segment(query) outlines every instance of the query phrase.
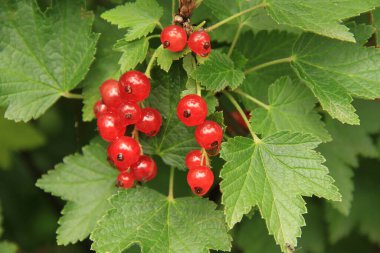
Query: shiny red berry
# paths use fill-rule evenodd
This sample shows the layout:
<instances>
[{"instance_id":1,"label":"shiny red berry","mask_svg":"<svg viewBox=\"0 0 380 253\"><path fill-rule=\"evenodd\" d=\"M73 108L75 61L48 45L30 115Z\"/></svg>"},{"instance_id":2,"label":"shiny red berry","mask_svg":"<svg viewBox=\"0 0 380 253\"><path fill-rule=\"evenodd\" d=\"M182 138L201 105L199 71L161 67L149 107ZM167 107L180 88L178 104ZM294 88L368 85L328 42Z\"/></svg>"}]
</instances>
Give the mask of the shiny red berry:
<instances>
[{"instance_id":1,"label":"shiny red berry","mask_svg":"<svg viewBox=\"0 0 380 253\"><path fill-rule=\"evenodd\" d=\"M208 192L212 185L214 181L214 175L212 171L209 167L205 166L200 166L195 168L194 167L191 171L190 169L187 176L187 181L192 190L196 195L201 196L205 195Z\"/></svg>"},{"instance_id":2,"label":"shiny red berry","mask_svg":"<svg viewBox=\"0 0 380 253\"><path fill-rule=\"evenodd\" d=\"M118 170L122 171L126 170L133 164L137 162L140 156L140 146L137 141L132 138L127 136L123 136L109 145L107 152L109 160L115 165Z\"/></svg>"},{"instance_id":3,"label":"shiny red berry","mask_svg":"<svg viewBox=\"0 0 380 253\"><path fill-rule=\"evenodd\" d=\"M206 157L203 157L203 162L202 159L202 154L201 150L191 150L186 156L185 161L186 167L190 170L197 167L202 166L206 164Z\"/></svg>"},{"instance_id":4,"label":"shiny red berry","mask_svg":"<svg viewBox=\"0 0 380 253\"><path fill-rule=\"evenodd\" d=\"M208 112L207 107L207 105L204 99L200 96L193 94L189 94L191 95L187 95L180 100L178 105L177 108L177 115L180 120L187 126L195 126L200 124L204 122L206 118Z\"/></svg>"},{"instance_id":5,"label":"shiny red berry","mask_svg":"<svg viewBox=\"0 0 380 253\"><path fill-rule=\"evenodd\" d=\"M134 176L137 181L149 181L153 179L156 176L157 172L157 167L155 162L151 157L144 155L142 155L137 162L132 165L131 166L131 172Z\"/></svg>"},{"instance_id":6,"label":"shiny red berry","mask_svg":"<svg viewBox=\"0 0 380 253\"><path fill-rule=\"evenodd\" d=\"M173 52L177 52L181 51L185 48L187 40L187 36L186 32L182 27L175 25L169 25L171 26L167 26L161 33L161 36L160 36L163 47Z\"/></svg>"},{"instance_id":7,"label":"shiny red berry","mask_svg":"<svg viewBox=\"0 0 380 253\"><path fill-rule=\"evenodd\" d=\"M191 34L188 41L188 45L191 50L198 55L202 57L204 57L208 56L211 51L211 47L210 36L204 31L196 31Z\"/></svg>"},{"instance_id":8,"label":"shiny red berry","mask_svg":"<svg viewBox=\"0 0 380 253\"><path fill-rule=\"evenodd\" d=\"M124 102L119 108L118 113L121 118L122 118L122 122L126 125L130 125L135 124L141 120L141 109L137 103L135 102Z\"/></svg>"},{"instance_id":9,"label":"shiny red berry","mask_svg":"<svg viewBox=\"0 0 380 253\"><path fill-rule=\"evenodd\" d=\"M221 127L216 122L212 121L208 121L206 120L205 122L198 126L197 127L195 131L195 136L196 140L199 145L207 150L210 150L219 149L223 136L223 131Z\"/></svg>"},{"instance_id":10,"label":"shiny red berry","mask_svg":"<svg viewBox=\"0 0 380 253\"><path fill-rule=\"evenodd\" d=\"M159 131L161 127L162 123L162 117L160 113L160 112L155 109L151 108L143 108L142 111L142 116L140 121L135 125L136 127L139 131L144 133L149 136L155 136Z\"/></svg>"},{"instance_id":11,"label":"shiny red berry","mask_svg":"<svg viewBox=\"0 0 380 253\"><path fill-rule=\"evenodd\" d=\"M100 115L98 119L97 120L97 125L100 136L106 141L109 142L113 141L123 136L125 132L126 128L125 127L122 123L118 115L115 114L111 112L107 112L107 113Z\"/></svg>"},{"instance_id":12,"label":"shiny red berry","mask_svg":"<svg viewBox=\"0 0 380 253\"><path fill-rule=\"evenodd\" d=\"M120 93L118 81L111 79L106 81L99 88L103 103L108 107L111 108L117 108L122 102L121 94Z\"/></svg>"},{"instance_id":13,"label":"shiny red berry","mask_svg":"<svg viewBox=\"0 0 380 253\"><path fill-rule=\"evenodd\" d=\"M117 178L118 183L117 181L118 186L127 189L132 188L134 184L135 179L132 174L126 171L122 171L124 172L120 172Z\"/></svg>"},{"instance_id":14,"label":"shiny red berry","mask_svg":"<svg viewBox=\"0 0 380 253\"><path fill-rule=\"evenodd\" d=\"M108 108L107 107L103 102L102 100L98 100L94 105L93 110L95 117L98 118L99 116L108 112Z\"/></svg>"},{"instance_id":15,"label":"shiny red berry","mask_svg":"<svg viewBox=\"0 0 380 253\"><path fill-rule=\"evenodd\" d=\"M120 77L119 84L119 86L122 98L127 101L139 102L145 99L149 96L150 90L150 82L146 75L138 71L129 71L124 74Z\"/></svg>"}]
</instances>

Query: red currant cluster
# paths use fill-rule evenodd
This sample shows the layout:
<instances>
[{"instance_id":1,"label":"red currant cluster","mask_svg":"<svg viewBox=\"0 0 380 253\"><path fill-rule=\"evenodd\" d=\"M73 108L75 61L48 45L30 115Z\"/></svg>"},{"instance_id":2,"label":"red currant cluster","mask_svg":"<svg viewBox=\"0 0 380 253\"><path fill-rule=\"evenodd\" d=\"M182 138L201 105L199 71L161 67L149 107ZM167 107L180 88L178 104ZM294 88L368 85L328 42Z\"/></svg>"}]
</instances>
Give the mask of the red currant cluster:
<instances>
[{"instance_id":1,"label":"red currant cluster","mask_svg":"<svg viewBox=\"0 0 380 253\"><path fill-rule=\"evenodd\" d=\"M204 99L200 96L193 94L182 97L177 108L177 117L187 126L197 126L195 132L195 137L197 142L202 148L202 150L194 150L189 152L186 157L185 162L189 170L187 177L188 183L194 193L200 196L204 195L208 192L212 185L214 180L214 176L209 163L208 155L218 155L223 136L223 131L220 125L213 121L205 120L208 113L207 105Z\"/></svg>"},{"instance_id":2,"label":"red currant cluster","mask_svg":"<svg viewBox=\"0 0 380 253\"><path fill-rule=\"evenodd\" d=\"M176 25L171 25L163 29L160 37L163 47L173 52L180 52L185 48L187 44L191 51L198 55L202 57L206 57L210 54L211 50L210 36L204 30L192 32L187 40L187 34L184 28L180 26Z\"/></svg>"},{"instance_id":3,"label":"red currant cluster","mask_svg":"<svg viewBox=\"0 0 380 253\"><path fill-rule=\"evenodd\" d=\"M110 142L107 152L108 158L120 172L118 179L118 185L124 188L131 188L135 181L150 181L157 175L157 166L152 158L143 154L138 139L138 131L142 132L149 136L154 136L159 132L162 122L161 114L155 109L151 108L140 108L139 103L148 97L150 92L150 81L144 74L138 71L128 71L120 77L119 81L113 80L106 80L100 87L100 92L102 99L96 102L94 106L94 112L97 119L97 123L99 134L105 141ZM132 137L124 136L129 125L134 125L134 129L132 133Z\"/></svg>"}]
</instances>

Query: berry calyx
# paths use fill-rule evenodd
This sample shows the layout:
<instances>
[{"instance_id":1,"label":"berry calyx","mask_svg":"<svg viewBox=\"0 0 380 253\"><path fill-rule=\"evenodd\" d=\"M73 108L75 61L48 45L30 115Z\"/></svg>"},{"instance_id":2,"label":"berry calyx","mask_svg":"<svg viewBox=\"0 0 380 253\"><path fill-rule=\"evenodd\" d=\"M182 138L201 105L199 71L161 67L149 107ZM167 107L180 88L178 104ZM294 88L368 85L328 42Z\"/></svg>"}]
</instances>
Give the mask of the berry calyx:
<instances>
[{"instance_id":1,"label":"berry calyx","mask_svg":"<svg viewBox=\"0 0 380 253\"><path fill-rule=\"evenodd\" d=\"M140 181L149 181L153 179L156 176L157 172L157 167L155 162L151 157L144 155L142 155L137 162L132 165L131 166L131 173L133 173L135 180Z\"/></svg>"},{"instance_id":2,"label":"berry calyx","mask_svg":"<svg viewBox=\"0 0 380 253\"><path fill-rule=\"evenodd\" d=\"M150 90L150 82L146 75L138 71L129 71L125 73L120 77L119 82L119 87L122 98L128 101L139 102L145 99L149 96Z\"/></svg>"},{"instance_id":3,"label":"berry calyx","mask_svg":"<svg viewBox=\"0 0 380 253\"><path fill-rule=\"evenodd\" d=\"M202 166L206 165L206 157L203 157L203 162L202 159L202 154L201 150L191 150L186 156L185 161L186 167L190 170L191 170L200 166Z\"/></svg>"},{"instance_id":4,"label":"berry calyx","mask_svg":"<svg viewBox=\"0 0 380 253\"><path fill-rule=\"evenodd\" d=\"M221 127L216 122L212 121L208 121L206 120L205 122L198 126L197 127L195 131L195 136L196 140L199 145L207 150L219 150L220 145L222 141L223 135L223 131Z\"/></svg>"},{"instance_id":5,"label":"berry calyx","mask_svg":"<svg viewBox=\"0 0 380 253\"><path fill-rule=\"evenodd\" d=\"M124 136L116 140L110 144L107 150L108 157L110 161L114 164L119 171L123 171L128 169L131 165L137 162L140 156L140 146L137 141L132 138L127 136Z\"/></svg>"},{"instance_id":6,"label":"berry calyx","mask_svg":"<svg viewBox=\"0 0 380 253\"><path fill-rule=\"evenodd\" d=\"M168 49L169 51L176 52L182 51L185 48L187 40L187 35L185 30L180 26L174 25L170 25L163 29L160 36L161 42L164 48Z\"/></svg>"},{"instance_id":7,"label":"berry calyx","mask_svg":"<svg viewBox=\"0 0 380 253\"><path fill-rule=\"evenodd\" d=\"M196 195L201 196L205 195L208 192L212 185L214 181L214 175L212 171L209 167L205 166L200 166L195 168L194 167L191 171L190 169L187 176L187 181L192 190Z\"/></svg>"},{"instance_id":8,"label":"berry calyx","mask_svg":"<svg viewBox=\"0 0 380 253\"><path fill-rule=\"evenodd\" d=\"M135 179L134 178L132 174L126 171L122 171L124 172L120 172L117 178L117 185L120 187L127 189L132 188L134 184Z\"/></svg>"},{"instance_id":9,"label":"berry calyx","mask_svg":"<svg viewBox=\"0 0 380 253\"><path fill-rule=\"evenodd\" d=\"M111 112L107 112L107 113L100 115L97 120L97 125L100 136L106 141L109 142L113 141L123 136L125 132L126 128L125 127L122 123L119 117L115 114Z\"/></svg>"},{"instance_id":10,"label":"berry calyx","mask_svg":"<svg viewBox=\"0 0 380 253\"><path fill-rule=\"evenodd\" d=\"M177 108L177 115L180 120L187 126L195 126L200 124L204 122L206 118L208 112L207 107L207 105L204 99L200 96L193 94L189 94L191 95L187 95L180 100L178 105Z\"/></svg>"},{"instance_id":11,"label":"berry calyx","mask_svg":"<svg viewBox=\"0 0 380 253\"><path fill-rule=\"evenodd\" d=\"M108 109L107 107L103 102L102 100L98 100L94 105L93 110L95 117L97 118L101 115L106 113L107 111L108 113Z\"/></svg>"},{"instance_id":12,"label":"berry calyx","mask_svg":"<svg viewBox=\"0 0 380 253\"><path fill-rule=\"evenodd\" d=\"M141 120L141 109L137 103L135 102L124 102L119 108L118 112L121 118L123 123L126 125L130 125L135 124Z\"/></svg>"},{"instance_id":13,"label":"berry calyx","mask_svg":"<svg viewBox=\"0 0 380 253\"><path fill-rule=\"evenodd\" d=\"M106 81L99 88L103 103L108 107L111 108L117 108L122 102L121 94L120 93L118 81L111 79Z\"/></svg>"},{"instance_id":14,"label":"berry calyx","mask_svg":"<svg viewBox=\"0 0 380 253\"><path fill-rule=\"evenodd\" d=\"M209 34L204 31L196 31L191 34L188 41L188 45L191 50L196 54L202 57L205 57L209 55L211 51L211 45L210 38Z\"/></svg>"},{"instance_id":15,"label":"berry calyx","mask_svg":"<svg viewBox=\"0 0 380 253\"><path fill-rule=\"evenodd\" d=\"M151 108L144 108L143 107L142 112L141 120L135 125L138 131L142 132L149 136L155 136L159 131L161 127L162 123L162 117L160 113L160 112L155 109Z\"/></svg>"}]
</instances>

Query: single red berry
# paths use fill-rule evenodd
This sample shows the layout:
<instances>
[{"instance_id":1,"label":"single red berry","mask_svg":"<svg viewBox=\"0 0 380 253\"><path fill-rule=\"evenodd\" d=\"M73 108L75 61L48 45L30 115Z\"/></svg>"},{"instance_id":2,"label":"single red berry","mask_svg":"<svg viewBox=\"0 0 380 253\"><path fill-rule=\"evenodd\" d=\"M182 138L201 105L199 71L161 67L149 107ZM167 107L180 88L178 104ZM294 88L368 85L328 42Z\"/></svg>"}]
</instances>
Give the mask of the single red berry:
<instances>
[{"instance_id":1,"label":"single red berry","mask_svg":"<svg viewBox=\"0 0 380 253\"><path fill-rule=\"evenodd\" d=\"M107 107L103 102L102 100L98 100L94 105L93 109L95 117L97 118L101 115L106 113L107 111L108 113L108 109Z\"/></svg>"},{"instance_id":2,"label":"single red berry","mask_svg":"<svg viewBox=\"0 0 380 253\"><path fill-rule=\"evenodd\" d=\"M122 98L127 101L139 102L145 99L149 96L150 90L150 82L146 75L141 72L132 70L125 73L121 76L119 82L119 86Z\"/></svg>"},{"instance_id":3,"label":"single red berry","mask_svg":"<svg viewBox=\"0 0 380 253\"><path fill-rule=\"evenodd\" d=\"M132 165L131 166L131 171L137 181L149 181L153 179L156 176L157 172L157 167L155 162L151 157L144 155L142 155L137 162Z\"/></svg>"},{"instance_id":4,"label":"single red berry","mask_svg":"<svg viewBox=\"0 0 380 253\"><path fill-rule=\"evenodd\" d=\"M135 179L133 175L130 173L126 171L122 171L124 172L120 172L117 178L117 182L118 186L127 189L132 188L134 184Z\"/></svg>"},{"instance_id":5,"label":"single red berry","mask_svg":"<svg viewBox=\"0 0 380 253\"><path fill-rule=\"evenodd\" d=\"M208 192L212 185L214 181L214 175L212 171L209 167L205 166L200 166L195 168L194 167L191 171L190 169L187 176L187 181L192 190L196 195L201 196L205 195Z\"/></svg>"},{"instance_id":6,"label":"single red berry","mask_svg":"<svg viewBox=\"0 0 380 253\"><path fill-rule=\"evenodd\" d=\"M122 102L121 94L120 93L118 81L111 79L106 81L100 86L100 92L102 99L103 102L107 107L112 108L117 108Z\"/></svg>"},{"instance_id":7,"label":"single red berry","mask_svg":"<svg viewBox=\"0 0 380 253\"><path fill-rule=\"evenodd\" d=\"M234 111L230 113L233 119L241 126L246 129L248 129L248 127L240 113L238 111ZM251 116L249 112L247 111L245 111L245 115L246 115L249 120Z\"/></svg>"},{"instance_id":8,"label":"single red berry","mask_svg":"<svg viewBox=\"0 0 380 253\"><path fill-rule=\"evenodd\" d=\"M97 125L100 136L106 141L110 142L115 140L123 136L125 132L126 128L125 127L122 123L119 117L115 114L111 112L107 112L107 113L100 115L98 119L97 120Z\"/></svg>"},{"instance_id":9,"label":"single red berry","mask_svg":"<svg viewBox=\"0 0 380 253\"><path fill-rule=\"evenodd\" d=\"M196 140L199 145L207 150L211 150L218 149L222 141L223 135L223 131L221 127L216 122L212 121L208 121L206 120L205 122L198 126L197 127L195 131L195 136Z\"/></svg>"},{"instance_id":10,"label":"single red berry","mask_svg":"<svg viewBox=\"0 0 380 253\"><path fill-rule=\"evenodd\" d=\"M171 26L167 26L161 33L161 36L160 36L163 47L173 52L177 52L181 51L185 48L187 40L187 36L186 32L182 27L175 25L169 25Z\"/></svg>"},{"instance_id":11,"label":"single red berry","mask_svg":"<svg viewBox=\"0 0 380 253\"><path fill-rule=\"evenodd\" d=\"M211 45L210 38L209 34L204 31L196 31L191 34L188 41L188 45L191 50L198 55L202 57L204 57L208 56L211 51Z\"/></svg>"},{"instance_id":12,"label":"single red berry","mask_svg":"<svg viewBox=\"0 0 380 253\"><path fill-rule=\"evenodd\" d=\"M197 167L202 166L206 164L206 157L203 157L203 162L202 159L202 154L201 150L191 150L186 156L185 161L186 167L190 170Z\"/></svg>"},{"instance_id":13,"label":"single red berry","mask_svg":"<svg viewBox=\"0 0 380 253\"><path fill-rule=\"evenodd\" d=\"M121 171L127 170L131 165L137 162L140 156L140 146L137 141L132 138L127 136L123 136L109 145L107 152L109 160L113 162L117 169Z\"/></svg>"},{"instance_id":14,"label":"single red berry","mask_svg":"<svg viewBox=\"0 0 380 253\"><path fill-rule=\"evenodd\" d=\"M143 108L142 111L142 116L140 121L135 125L136 127L139 131L144 133L149 136L155 136L159 131L161 127L162 123L162 117L160 113L160 112L155 109L151 108Z\"/></svg>"},{"instance_id":15,"label":"single red berry","mask_svg":"<svg viewBox=\"0 0 380 253\"><path fill-rule=\"evenodd\" d=\"M204 122L206 118L208 112L207 107L207 105L204 99L200 96L193 94L189 94L191 95L187 95L180 100L178 105L177 108L177 115L180 120L187 126L195 126L200 124Z\"/></svg>"},{"instance_id":16,"label":"single red berry","mask_svg":"<svg viewBox=\"0 0 380 253\"><path fill-rule=\"evenodd\" d=\"M137 103L135 102L124 102L119 108L118 112L121 118L122 118L122 122L126 125L130 125L135 124L141 120L141 109Z\"/></svg>"}]
</instances>

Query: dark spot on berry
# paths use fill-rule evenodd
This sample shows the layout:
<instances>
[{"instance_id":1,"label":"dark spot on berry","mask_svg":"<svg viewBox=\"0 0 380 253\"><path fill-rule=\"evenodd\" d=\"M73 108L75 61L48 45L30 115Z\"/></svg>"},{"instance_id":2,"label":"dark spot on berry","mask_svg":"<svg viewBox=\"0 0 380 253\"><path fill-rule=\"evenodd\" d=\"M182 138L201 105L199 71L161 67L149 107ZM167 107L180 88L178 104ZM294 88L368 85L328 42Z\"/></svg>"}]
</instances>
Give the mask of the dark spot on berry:
<instances>
[{"instance_id":1,"label":"dark spot on berry","mask_svg":"<svg viewBox=\"0 0 380 253\"><path fill-rule=\"evenodd\" d=\"M165 48L166 48L170 46L170 42L168 41L164 41L163 46Z\"/></svg>"},{"instance_id":2,"label":"dark spot on berry","mask_svg":"<svg viewBox=\"0 0 380 253\"><path fill-rule=\"evenodd\" d=\"M211 147L214 148L218 147L219 145L218 141L215 141L211 143Z\"/></svg>"},{"instance_id":3,"label":"dark spot on berry","mask_svg":"<svg viewBox=\"0 0 380 253\"><path fill-rule=\"evenodd\" d=\"M119 153L117 156L117 160L119 161L123 161L124 159L123 154Z\"/></svg>"},{"instance_id":4,"label":"dark spot on berry","mask_svg":"<svg viewBox=\"0 0 380 253\"><path fill-rule=\"evenodd\" d=\"M129 114L125 114L125 118L127 119L131 119L132 118L132 114L128 113Z\"/></svg>"},{"instance_id":5,"label":"dark spot on berry","mask_svg":"<svg viewBox=\"0 0 380 253\"><path fill-rule=\"evenodd\" d=\"M210 48L210 42L206 42L203 44L203 48L206 50Z\"/></svg>"},{"instance_id":6,"label":"dark spot on berry","mask_svg":"<svg viewBox=\"0 0 380 253\"><path fill-rule=\"evenodd\" d=\"M183 112L183 116L186 118L188 118L192 115L191 114L190 110L186 110Z\"/></svg>"},{"instance_id":7,"label":"dark spot on berry","mask_svg":"<svg viewBox=\"0 0 380 253\"><path fill-rule=\"evenodd\" d=\"M131 94L132 92L132 88L128 85L127 87L126 85L124 89L127 94Z\"/></svg>"},{"instance_id":8,"label":"dark spot on berry","mask_svg":"<svg viewBox=\"0 0 380 253\"><path fill-rule=\"evenodd\" d=\"M203 190L201 187L194 187L194 190L196 194L202 194Z\"/></svg>"},{"instance_id":9,"label":"dark spot on berry","mask_svg":"<svg viewBox=\"0 0 380 253\"><path fill-rule=\"evenodd\" d=\"M121 187L124 185L119 181L117 181L115 185L117 187Z\"/></svg>"}]
</instances>

